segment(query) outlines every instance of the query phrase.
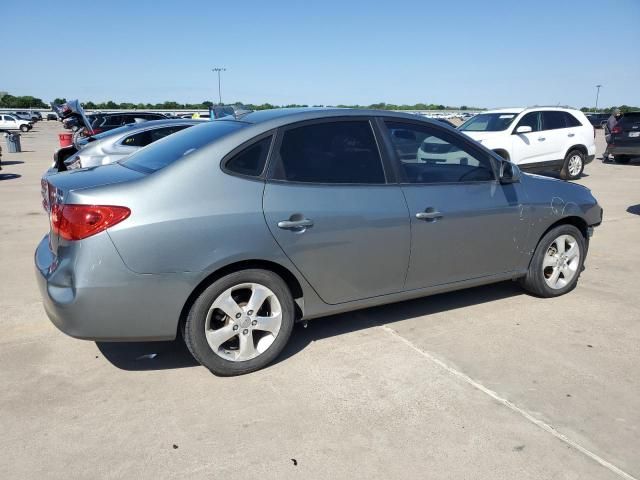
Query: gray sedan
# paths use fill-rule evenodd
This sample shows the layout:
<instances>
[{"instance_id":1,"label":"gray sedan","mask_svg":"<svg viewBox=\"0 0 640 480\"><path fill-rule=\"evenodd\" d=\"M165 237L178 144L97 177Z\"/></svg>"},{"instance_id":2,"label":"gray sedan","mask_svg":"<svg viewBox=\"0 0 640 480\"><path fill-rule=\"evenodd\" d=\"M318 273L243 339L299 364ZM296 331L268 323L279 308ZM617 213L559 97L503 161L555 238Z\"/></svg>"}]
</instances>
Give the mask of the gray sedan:
<instances>
[{"instance_id":1,"label":"gray sedan","mask_svg":"<svg viewBox=\"0 0 640 480\"><path fill-rule=\"evenodd\" d=\"M78 140L76 147L79 151L65 160L66 168L70 170L109 164L119 161L130 155L139 149L169 135L203 122L198 120L156 120L140 123L134 123Z\"/></svg>"},{"instance_id":2,"label":"gray sedan","mask_svg":"<svg viewBox=\"0 0 640 480\"><path fill-rule=\"evenodd\" d=\"M240 120L219 120L190 128L154 143L116 164L52 175L44 184L51 227L34 254L38 281L48 317L64 332L74 337L104 341L170 340L181 334L194 357L217 375L236 375L260 369L275 359L289 339L295 322L392 302L506 280L519 280L524 289L540 297L554 297L571 291L579 280L593 228L602 222L602 210L588 189L573 183L521 173L517 167L444 124L404 114L370 110L312 109L251 112ZM425 142L439 148L424 148Z\"/></svg>"}]
</instances>

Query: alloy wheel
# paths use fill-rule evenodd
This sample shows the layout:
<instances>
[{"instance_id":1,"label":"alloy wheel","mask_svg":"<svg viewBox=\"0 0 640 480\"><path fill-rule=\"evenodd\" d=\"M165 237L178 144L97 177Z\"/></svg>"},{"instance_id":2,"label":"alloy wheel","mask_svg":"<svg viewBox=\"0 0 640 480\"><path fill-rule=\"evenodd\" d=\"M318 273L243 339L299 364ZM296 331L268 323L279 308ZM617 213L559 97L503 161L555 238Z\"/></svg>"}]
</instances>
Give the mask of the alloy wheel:
<instances>
[{"instance_id":1,"label":"alloy wheel","mask_svg":"<svg viewBox=\"0 0 640 480\"><path fill-rule=\"evenodd\" d=\"M580 248L576 239L572 235L564 234L556 238L548 247L544 257L542 266L544 279L547 285L553 289L561 289L568 285L577 274L580 263Z\"/></svg>"},{"instance_id":2,"label":"alloy wheel","mask_svg":"<svg viewBox=\"0 0 640 480\"><path fill-rule=\"evenodd\" d=\"M579 175L582 169L582 165L583 161L580 155L574 154L576 155L571 156L568 163L568 170L571 176L575 177Z\"/></svg>"},{"instance_id":3,"label":"alloy wheel","mask_svg":"<svg viewBox=\"0 0 640 480\"><path fill-rule=\"evenodd\" d=\"M282 323L282 310L280 302L274 292L265 286L257 283L244 283L232 287L226 290L215 299L208 311L205 323L205 335L208 343L213 352L226 360L233 361L245 361L250 360L262 354L272 345L280 330Z\"/></svg>"}]
</instances>

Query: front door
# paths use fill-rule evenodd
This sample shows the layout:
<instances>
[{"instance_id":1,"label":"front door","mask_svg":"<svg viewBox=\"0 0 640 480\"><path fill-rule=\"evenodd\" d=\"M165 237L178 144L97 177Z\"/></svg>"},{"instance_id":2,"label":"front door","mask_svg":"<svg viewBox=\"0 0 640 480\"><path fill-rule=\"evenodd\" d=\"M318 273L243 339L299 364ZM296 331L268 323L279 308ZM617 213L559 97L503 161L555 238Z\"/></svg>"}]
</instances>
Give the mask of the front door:
<instances>
[{"instance_id":1,"label":"front door","mask_svg":"<svg viewBox=\"0 0 640 480\"><path fill-rule=\"evenodd\" d=\"M401 137L415 136L421 144L413 158L401 157L396 158L402 178L402 187L409 209L411 225L411 254L405 289L410 290L514 271L522 254L521 250L526 232L526 224L522 216L522 194L519 184L502 185L497 181L491 156L459 135L435 127L411 123L385 121L388 131L408 130ZM394 136L389 137L392 146Z\"/></svg>"},{"instance_id":2,"label":"front door","mask_svg":"<svg viewBox=\"0 0 640 480\"><path fill-rule=\"evenodd\" d=\"M554 151L555 147L552 136L542 130L542 125L541 112L536 111L525 114L515 126L513 129L512 140L512 148L513 152L512 157L515 163L524 167L531 167L540 162L544 162L550 159ZM519 126L530 126L533 130L529 133L515 133Z\"/></svg>"},{"instance_id":3,"label":"front door","mask_svg":"<svg viewBox=\"0 0 640 480\"><path fill-rule=\"evenodd\" d=\"M263 206L267 225L280 247L319 295L326 303L335 304L402 291L407 270L410 244L409 220L407 208L401 188L396 184L387 184L375 136L368 119L350 119L342 121L332 120L293 125L280 132L274 148L268 180L264 191Z\"/></svg>"}]
</instances>

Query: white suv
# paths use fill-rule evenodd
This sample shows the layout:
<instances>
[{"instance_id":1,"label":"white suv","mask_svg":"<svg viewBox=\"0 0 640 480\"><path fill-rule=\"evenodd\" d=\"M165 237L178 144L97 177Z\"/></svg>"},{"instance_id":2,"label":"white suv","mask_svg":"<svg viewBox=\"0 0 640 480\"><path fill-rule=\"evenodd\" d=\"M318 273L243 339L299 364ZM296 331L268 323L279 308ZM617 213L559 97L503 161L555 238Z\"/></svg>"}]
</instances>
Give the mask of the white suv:
<instances>
[{"instance_id":1,"label":"white suv","mask_svg":"<svg viewBox=\"0 0 640 480\"><path fill-rule=\"evenodd\" d=\"M512 108L488 111L478 114L457 128L467 135L520 167L523 171L559 171L562 178L576 180L582 173L585 165L595 159L595 130L584 114L578 110L554 107L536 107L532 108Z\"/></svg>"},{"instance_id":2,"label":"white suv","mask_svg":"<svg viewBox=\"0 0 640 480\"><path fill-rule=\"evenodd\" d=\"M20 130L23 132L29 131L32 127L31 123L25 120L19 118L13 115L7 114L2 114L0 111L0 131L7 130Z\"/></svg>"}]
</instances>

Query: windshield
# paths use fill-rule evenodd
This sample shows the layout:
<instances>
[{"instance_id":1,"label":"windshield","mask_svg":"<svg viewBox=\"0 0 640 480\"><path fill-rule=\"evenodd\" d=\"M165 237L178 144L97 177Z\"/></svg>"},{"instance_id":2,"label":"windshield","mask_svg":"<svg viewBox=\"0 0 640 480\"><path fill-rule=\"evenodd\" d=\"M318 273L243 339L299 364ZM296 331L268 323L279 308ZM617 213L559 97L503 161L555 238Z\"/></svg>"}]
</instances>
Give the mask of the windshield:
<instances>
[{"instance_id":1,"label":"windshield","mask_svg":"<svg viewBox=\"0 0 640 480\"><path fill-rule=\"evenodd\" d=\"M459 130L466 131L477 131L481 132L496 131L503 131L511 124L518 114L516 113L482 113L484 114L479 114L473 117L464 123L459 128Z\"/></svg>"},{"instance_id":2,"label":"windshield","mask_svg":"<svg viewBox=\"0 0 640 480\"><path fill-rule=\"evenodd\" d=\"M246 125L240 122L219 120L214 122L209 122L189 128L183 130L151 144L137 151L121 163L125 167L145 173L151 173L163 168L180 159L191 154L206 145L224 136L234 132Z\"/></svg>"}]
</instances>

